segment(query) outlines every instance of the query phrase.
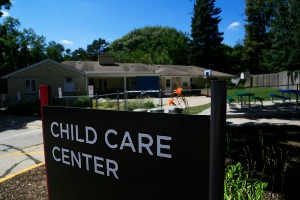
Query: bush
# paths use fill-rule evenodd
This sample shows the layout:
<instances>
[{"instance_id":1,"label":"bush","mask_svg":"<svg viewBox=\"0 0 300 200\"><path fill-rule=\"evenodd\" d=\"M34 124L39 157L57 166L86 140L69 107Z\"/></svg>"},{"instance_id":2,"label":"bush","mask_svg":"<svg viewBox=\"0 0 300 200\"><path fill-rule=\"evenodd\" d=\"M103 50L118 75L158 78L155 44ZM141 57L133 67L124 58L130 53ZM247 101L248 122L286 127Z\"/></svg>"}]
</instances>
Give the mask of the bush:
<instances>
[{"instance_id":1,"label":"bush","mask_svg":"<svg viewBox=\"0 0 300 200\"><path fill-rule=\"evenodd\" d=\"M103 99L93 100L93 104L92 108L94 109L107 110L117 110L118 104L117 106L117 101L114 101L107 98L108 99Z\"/></svg>"},{"instance_id":2,"label":"bush","mask_svg":"<svg viewBox=\"0 0 300 200\"><path fill-rule=\"evenodd\" d=\"M90 107L91 109L92 105L92 101L90 97L86 96L82 96L78 98L74 101L74 102L72 106L75 107L81 107L83 108Z\"/></svg>"},{"instance_id":3,"label":"bush","mask_svg":"<svg viewBox=\"0 0 300 200\"><path fill-rule=\"evenodd\" d=\"M139 99L134 99L136 100L131 100L126 102L126 107L128 111L133 111L135 109L142 108L149 109L154 108L156 107L152 100L150 99L145 99L142 101Z\"/></svg>"}]
</instances>

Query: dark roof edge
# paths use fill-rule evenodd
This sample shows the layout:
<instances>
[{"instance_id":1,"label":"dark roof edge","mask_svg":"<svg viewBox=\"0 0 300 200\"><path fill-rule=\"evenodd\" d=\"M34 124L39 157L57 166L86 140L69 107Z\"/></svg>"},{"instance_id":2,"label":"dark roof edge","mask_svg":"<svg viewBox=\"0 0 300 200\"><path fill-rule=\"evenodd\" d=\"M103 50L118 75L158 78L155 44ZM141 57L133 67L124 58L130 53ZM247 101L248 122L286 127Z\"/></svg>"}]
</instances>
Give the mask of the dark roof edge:
<instances>
[{"instance_id":1,"label":"dark roof edge","mask_svg":"<svg viewBox=\"0 0 300 200\"><path fill-rule=\"evenodd\" d=\"M24 68L18 70L10 73L1 77L2 78L7 78L11 76L19 73L26 70L37 66L45 63L48 62L55 64L60 66L77 72L83 74L84 74L86 73L82 71L77 69L61 63L54 61L50 59L46 59L44 60L39 62Z\"/></svg>"}]
</instances>

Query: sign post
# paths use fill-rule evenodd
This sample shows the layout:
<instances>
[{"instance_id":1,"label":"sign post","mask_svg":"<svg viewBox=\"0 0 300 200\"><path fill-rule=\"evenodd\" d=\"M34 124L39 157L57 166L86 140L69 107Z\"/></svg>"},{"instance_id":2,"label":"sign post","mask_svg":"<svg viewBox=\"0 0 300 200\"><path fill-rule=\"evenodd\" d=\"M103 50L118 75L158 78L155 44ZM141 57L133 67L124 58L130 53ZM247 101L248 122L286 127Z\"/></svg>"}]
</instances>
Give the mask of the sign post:
<instances>
[{"instance_id":1,"label":"sign post","mask_svg":"<svg viewBox=\"0 0 300 200\"><path fill-rule=\"evenodd\" d=\"M211 112L210 135L210 161L209 184L209 200L224 200L224 183L225 151L224 153L225 145L224 147L226 124L226 81L211 81Z\"/></svg>"}]
</instances>

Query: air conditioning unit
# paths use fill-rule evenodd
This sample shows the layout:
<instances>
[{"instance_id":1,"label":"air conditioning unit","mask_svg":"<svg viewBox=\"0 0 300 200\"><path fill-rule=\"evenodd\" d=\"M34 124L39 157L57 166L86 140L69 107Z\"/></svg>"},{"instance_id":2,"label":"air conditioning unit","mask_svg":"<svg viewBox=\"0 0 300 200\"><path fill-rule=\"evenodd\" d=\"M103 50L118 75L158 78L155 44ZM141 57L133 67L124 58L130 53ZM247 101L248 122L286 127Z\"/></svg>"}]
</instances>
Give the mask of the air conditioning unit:
<instances>
[{"instance_id":1,"label":"air conditioning unit","mask_svg":"<svg viewBox=\"0 0 300 200\"><path fill-rule=\"evenodd\" d=\"M204 71L204 76L209 77L207 76L211 76L211 69L207 69L205 70Z\"/></svg>"}]
</instances>

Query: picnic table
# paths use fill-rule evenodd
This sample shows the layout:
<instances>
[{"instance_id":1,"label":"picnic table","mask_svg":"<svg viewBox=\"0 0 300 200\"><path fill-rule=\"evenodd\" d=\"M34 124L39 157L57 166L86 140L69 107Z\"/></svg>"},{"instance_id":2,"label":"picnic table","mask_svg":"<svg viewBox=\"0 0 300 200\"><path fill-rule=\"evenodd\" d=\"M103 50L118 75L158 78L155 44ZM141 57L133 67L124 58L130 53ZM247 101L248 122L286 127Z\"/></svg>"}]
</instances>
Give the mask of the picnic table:
<instances>
[{"instance_id":1,"label":"picnic table","mask_svg":"<svg viewBox=\"0 0 300 200\"><path fill-rule=\"evenodd\" d=\"M298 99L298 97L300 93L300 90L290 89L280 89L282 90L278 90L278 92L281 92L283 97L284 93L287 93L291 99L291 94L295 94L296 98L297 101Z\"/></svg>"},{"instance_id":2,"label":"picnic table","mask_svg":"<svg viewBox=\"0 0 300 200\"><path fill-rule=\"evenodd\" d=\"M248 96L248 106L249 108L251 104L250 103L250 97L253 96L254 96L254 94L249 92L244 92L240 91L242 92L238 92L234 93L238 96L238 103L241 102L241 108L243 108L247 103L246 104L247 98Z\"/></svg>"},{"instance_id":3,"label":"picnic table","mask_svg":"<svg viewBox=\"0 0 300 200\"><path fill-rule=\"evenodd\" d=\"M296 103L296 111L298 106L298 101L300 93L300 90L290 89L282 89L277 91L282 93L282 97L284 93L286 93L290 96L289 97L291 101L291 94L294 94L295 95Z\"/></svg>"}]
</instances>

